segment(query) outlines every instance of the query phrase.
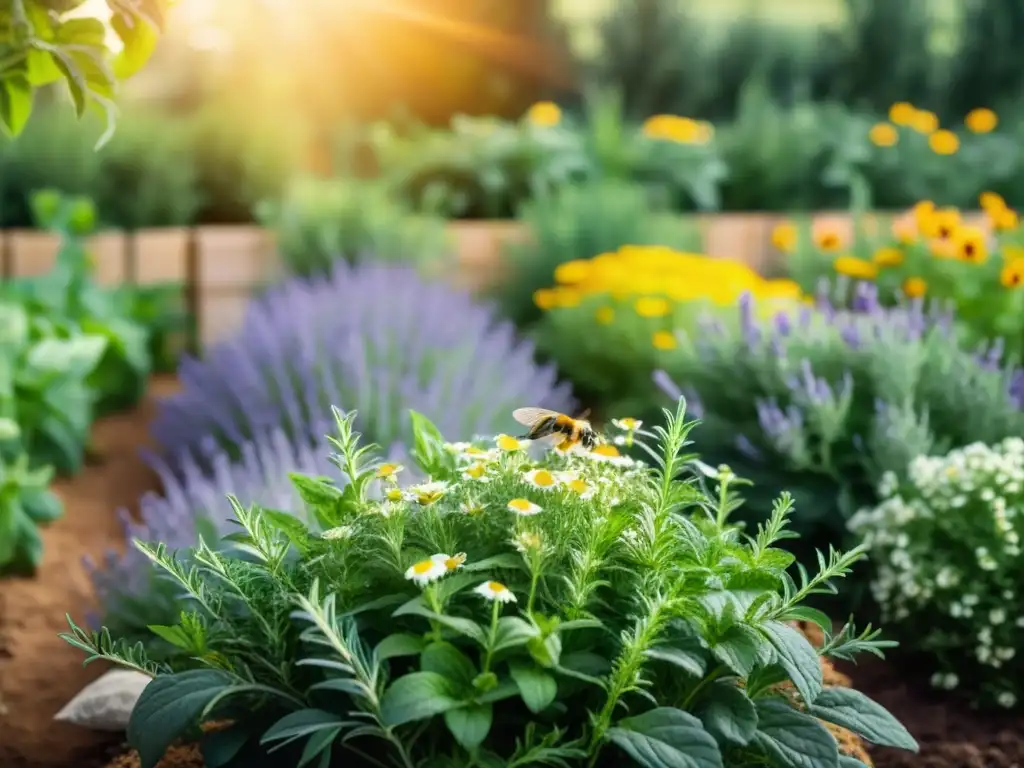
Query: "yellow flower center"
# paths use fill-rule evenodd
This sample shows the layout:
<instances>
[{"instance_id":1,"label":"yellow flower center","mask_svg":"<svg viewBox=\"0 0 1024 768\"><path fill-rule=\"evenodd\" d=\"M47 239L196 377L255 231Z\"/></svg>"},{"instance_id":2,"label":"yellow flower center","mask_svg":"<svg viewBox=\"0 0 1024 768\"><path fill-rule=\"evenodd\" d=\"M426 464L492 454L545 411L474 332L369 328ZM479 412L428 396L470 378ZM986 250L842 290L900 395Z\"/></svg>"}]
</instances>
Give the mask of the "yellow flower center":
<instances>
[{"instance_id":1,"label":"yellow flower center","mask_svg":"<svg viewBox=\"0 0 1024 768\"><path fill-rule=\"evenodd\" d=\"M449 558L444 561L445 566L448 571L452 571L456 570L464 564L467 558L466 553L459 553L454 556Z\"/></svg>"},{"instance_id":2,"label":"yellow flower center","mask_svg":"<svg viewBox=\"0 0 1024 768\"><path fill-rule=\"evenodd\" d=\"M379 467L377 471L377 476L381 478L389 478L394 476L401 469L400 465L388 463L390 464L384 464Z\"/></svg>"},{"instance_id":3,"label":"yellow flower center","mask_svg":"<svg viewBox=\"0 0 1024 768\"><path fill-rule=\"evenodd\" d=\"M555 478L548 470L538 470L533 477L533 481L536 485L544 487L555 485Z\"/></svg>"},{"instance_id":4,"label":"yellow flower center","mask_svg":"<svg viewBox=\"0 0 1024 768\"><path fill-rule=\"evenodd\" d=\"M567 485L571 490L578 494L583 494L588 490L589 486L585 480L577 478L569 482Z\"/></svg>"},{"instance_id":5,"label":"yellow flower center","mask_svg":"<svg viewBox=\"0 0 1024 768\"><path fill-rule=\"evenodd\" d=\"M529 511L532 507L532 503L526 499L518 498L510 501L508 506L518 511L524 512Z\"/></svg>"},{"instance_id":6,"label":"yellow flower center","mask_svg":"<svg viewBox=\"0 0 1024 768\"><path fill-rule=\"evenodd\" d=\"M484 464L477 462L466 469L465 473L469 476L475 479L478 479L484 475L486 468Z\"/></svg>"},{"instance_id":7,"label":"yellow flower center","mask_svg":"<svg viewBox=\"0 0 1024 768\"><path fill-rule=\"evenodd\" d=\"M658 331L653 334L652 339L653 346L657 349L665 351L675 349L677 345L677 341L675 335L668 331Z\"/></svg>"},{"instance_id":8,"label":"yellow flower center","mask_svg":"<svg viewBox=\"0 0 1024 768\"><path fill-rule=\"evenodd\" d=\"M425 560L422 560L416 563L412 567L412 571L419 576L427 573L434 567L434 562L430 558Z\"/></svg>"},{"instance_id":9,"label":"yellow flower center","mask_svg":"<svg viewBox=\"0 0 1024 768\"><path fill-rule=\"evenodd\" d=\"M385 492L385 496L388 501L401 501L403 497L402 491L397 488L390 488Z\"/></svg>"},{"instance_id":10,"label":"yellow flower center","mask_svg":"<svg viewBox=\"0 0 1024 768\"><path fill-rule=\"evenodd\" d=\"M421 491L417 497L417 501L421 506L426 506L436 502L443 496L443 491L431 490L429 491Z\"/></svg>"},{"instance_id":11,"label":"yellow flower center","mask_svg":"<svg viewBox=\"0 0 1024 768\"><path fill-rule=\"evenodd\" d=\"M603 444L595 447L592 452L598 455L610 457L617 457L621 455L618 450L614 445L608 444Z\"/></svg>"},{"instance_id":12,"label":"yellow flower center","mask_svg":"<svg viewBox=\"0 0 1024 768\"><path fill-rule=\"evenodd\" d=\"M500 435L497 440L497 444L500 449L504 451L516 451L521 448L521 444L519 440L513 437L506 435Z\"/></svg>"},{"instance_id":13,"label":"yellow flower center","mask_svg":"<svg viewBox=\"0 0 1024 768\"><path fill-rule=\"evenodd\" d=\"M631 417L627 417L619 420L620 425L621 424L622 428L628 431L634 431L637 427L637 420Z\"/></svg>"},{"instance_id":14,"label":"yellow flower center","mask_svg":"<svg viewBox=\"0 0 1024 768\"><path fill-rule=\"evenodd\" d=\"M488 590L497 595L507 591L507 587L501 583L493 581L488 581L487 586Z\"/></svg>"}]
</instances>

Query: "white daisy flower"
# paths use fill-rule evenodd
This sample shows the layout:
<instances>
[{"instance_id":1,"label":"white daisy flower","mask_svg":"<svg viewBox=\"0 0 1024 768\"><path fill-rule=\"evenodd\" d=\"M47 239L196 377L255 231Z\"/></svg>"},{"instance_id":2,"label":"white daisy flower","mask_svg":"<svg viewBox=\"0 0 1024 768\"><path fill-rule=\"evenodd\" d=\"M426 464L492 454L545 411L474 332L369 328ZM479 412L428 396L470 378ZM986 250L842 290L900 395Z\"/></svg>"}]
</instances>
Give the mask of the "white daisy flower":
<instances>
[{"instance_id":1,"label":"white daisy flower","mask_svg":"<svg viewBox=\"0 0 1024 768\"><path fill-rule=\"evenodd\" d=\"M559 481L555 474L545 469L535 469L524 472L524 479L531 485L536 488L543 490L553 490L558 487Z\"/></svg>"},{"instance_id":2,"label":"white daisy flower","mask_svg":"<svg viewBox=\"0 0 1024 768\"><path fill-rule=\"evenodd\" d=\"M401 465L396 463L386 463L377 468L376 475L379 478L388 481L395 482L397 474L401 472L405 468Z\"/></svg>"},{"instance_id":3,"label":"white daisy flower","mask_svg":"<svg viewBox=\"0 0 1024 768\"><path fill-rule=\"evenodd\" d=\"M464 479L479 482L490 482L491 478L487 475L487 465L482 462L478 461L465 468L461 474Z\"/></svg>"},{"instance_id":4,"label":"white daisy flower","mask_svg":"<svg viewBox=\"0 0 1024 768\"><path fill-rule=\"evenodd\" d=\"M428 506L440 500L446 493L448 489L448 483L441 481L433 481L410 487L406 490L406 498L423 506Z\"/></svg>"},{"instance_id":5,"label":"white daisy flower","mask_svg":"<svg viewBox=\"0 0 1024 768\"><path fill-rule=\"evenodd\" d=\"M443 564L448 572L456 571L464 567L467 557L466 553L460 552L450 557L443 555L435 555L434 557L439 559Z\"/></svg>"},{"instance_id":6,"label":"white daisy flower","mask_svg":"<svg viewBox=\"0 0 1024 768\"><path fill-rule=\"evenodd\" d=\"M508 502L507 507L509 510L521 516L532 516L537 514L543 510L539 505L535 504L524 498L516 498Z\"/></svg>"},{"instance_id":7,"label":"white daisy flower","mask_svg":"<svg viewBox=\"0 0 1024 768\"><path fill-rule=\"evenodd\" d=\"M616 466L629 467L634 464L633 460L628 457L622 455L617 448L613 445L606 443L595 446L591 451L584 453L587 457L595 461L602 462L606 462Z\"/></svg>"},{"instance_id":8,"label":"white daisy flower","mask_svg":"<svg viewBox=\"0 0 1024 768\"><path fill-rule=\"evenodd\" d=\"M642 426L643 422L637 419L629 417L618 419L613 419L612 424L618 429L629 432L634 432Z\"/></svg>"},{"instance_id":9,"label":"white daisy flower","mask_svg":"<svg viewBox=\"0 0 1024 768\"><path fill-rule=\"evenodd\" d=\"M408 499L407 494L397 487L389 487L384 492L384 497L386 501L395 503L404 501Z\"/></svg>"},{"instance_id":10,"label":"white daisy flower","mask_svg":"<svg viewBox=\"0 0 1024 768\"><path fill-rule=\"evenodd\" d=\"M494 581L488 581L482 583L473 591L490 601L496 601L502 603L516 602L516 597L505 585Z\"/></svg>"},{"instance_id":11,"label":"white daisy flower","mask_svg":"<svg viewBox=\"0 0 1024 768\"><path fill-rule=\"evenodd\" d=\"M405 573L405 578L412 581L421 587L425 586L439 579L448 573L446 562L450 557L446 554L436 554L431 557L417 562L410 566Z\"/></svg>"},{"instance_id":12,"label":"white daisy flower","mask_svg":"<svg viewBox=\"0 0 1024 768\"><path fill-rule=\"evenodd\" d=\"M505 434L501 434L495 438L495 442L499 450L506 452L513 452L522 450L526 447L526 442Z\"/></svg>"},{"instance_id":13,"label":"white daisy flower","mask_svg":"<svg viewBox=\"0 0 1024 768\"><path fill-rule=\"evenodd\" d=\"M581 477L577 476L565 481L565 487L573 494L584 500L592 498L595 494L597 490L596 486Z\"/></svg>"}]
</instances>

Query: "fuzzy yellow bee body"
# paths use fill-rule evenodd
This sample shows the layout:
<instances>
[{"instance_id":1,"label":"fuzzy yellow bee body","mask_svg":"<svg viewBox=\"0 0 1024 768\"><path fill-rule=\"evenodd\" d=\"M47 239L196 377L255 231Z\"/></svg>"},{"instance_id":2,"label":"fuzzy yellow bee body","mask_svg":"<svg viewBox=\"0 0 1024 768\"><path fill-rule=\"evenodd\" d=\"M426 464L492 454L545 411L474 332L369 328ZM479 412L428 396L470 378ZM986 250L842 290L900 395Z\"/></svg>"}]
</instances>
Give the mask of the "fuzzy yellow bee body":
<instances>
[{"instance_id":1,"label":"fuzzy yellow bee body","mask_svg":"<svg viewBox=\"0 0 1024 768\"><path fill-rule=\"evenodd\" d=\"M515 410L512 415L517 422L529 428L528 433L518 438L524 440L538 440L551 437L559 439L557 448L563 451L568 450L577 445L581 445L586 450L592 450L599 442L597 433L585 418L590 411L586 411L579 417L575 418L562 413L541 408L530 407Z\"/></svg>"}]
</instances>

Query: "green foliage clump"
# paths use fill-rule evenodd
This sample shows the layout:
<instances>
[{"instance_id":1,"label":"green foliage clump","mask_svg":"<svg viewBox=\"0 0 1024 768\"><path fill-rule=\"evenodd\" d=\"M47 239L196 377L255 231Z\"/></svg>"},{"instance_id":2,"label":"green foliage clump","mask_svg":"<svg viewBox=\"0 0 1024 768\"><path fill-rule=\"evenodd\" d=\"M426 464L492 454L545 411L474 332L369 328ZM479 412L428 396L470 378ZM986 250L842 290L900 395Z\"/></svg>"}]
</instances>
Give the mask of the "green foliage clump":
<instances>
[{"instance_id":1,"label":"green foliage clump","mask_svg":"<svg viewBox=\"0 0 1024 768\"><path fill-rule=\"evenodd\" d=\"M564 263L612 252L629 245L661 245L683 251L700 251L700 238L691 225L668 213L652 207L648 192L641 186L618 180L604 180L568 186L526 204L521 215L528 232L526 242L508 245L506 276L495 289L496 297L504 313L521 327L529 326L541 318L542 313L535 301L535 293L552 285L556 268Z\"/></svg>"},{"instance_id":2,"label":"green foliage clump","mask_svg":"<svg viewBox=\"0 0 1024 768\"><path fill-rule=\"evenodd\" d=\"M818 571L787 575L794 558L776 544L785 539L792 500L784 495L754 537L743 536L729 521L742 481L724 466L715 471L683 453L691 430L682 401L664 428L631 434L650 456L650 467L612 452L550 454L537 462L514 437L498 436L495 448L445 443L436 428L415 412L413 457L429 482L401 488L399 466L380 463L352 430L353 416L336 411L335 462L348 480L342 487L318 477L292 477L316 523L311 529L290 514L232 503L238 527L222 553L206 542L176 555L158 543L135 543L189 600L177 624L151 628L165 643L162 658L72 624L65 639L93 659L104 659L154 676L133 711L127 734L146 768L153 768L169 744L207 720L229 720L231 726L203 740L204 758L219 765L256 765L272 751L275 765L429 766L697 766L705 768L807 764L864 765L844 755L822 720L852 730L874 743L916 750L915 740L884 708L856 691L824 686L819 654L792 622L817 622L827 634L819 653L842 659L887 647L874 630L857 633L850 624L835 635L825 615L803 604L810 595L831 592L863 552L820 554Z\"/></svg>"},{"instance_id":3,"label":"green foliage clump","mask_svg":"<svg viewBox=\"0 0 1024 768\"><path fill-rule=\"evenodd\" d=\"M327 274L338 259L353 263L364 258L396 263L415 262L426 267L441 267L454 250L444 220L433 216L413 213L394 200L385 186L376 182L341 179L325 180L305 179L292 184L281 200L274 203L264 203L257 211L262 223L274 230L278 249L287 272L294 275L309 276Z\"/></svg>"},{"instance_id":4,"label":"green foliage clump","mask_svg":"<svg viewBox=\"0 0 1024 768\"><path fill-rule=\"evenodd\" d=\"M913 458L980 441L990 443L1024 432L1024 409L1010 388L1016 367L999 359L997 347L992 355L963 348L948 315L931 313L918 304L881 308L872 293L862 293L853 310L836 310L825 304L758 318L755 303L746 296L738 309L738 322L703 328L699 334L683 335L678 349L664 353L661 379L671 396L679 387L697 397L705 424L705 451L710 460L726 462L757 484L750 508L756 519L769 515L771 495L782 487L791 489L799 507L794 530L817 547L843 539L845 523L857 509L875 503L877 483L888 470L903 478Z\"/></svg>"},{"instance_id":5,"label":"green foliage clump","mask_svg":"<svg viewBox=\"0 0 1024 768\"><path fill-rule=\"evenodd\" d=\"M901 649L930 659L933 687L960 692L976 704L1006 708L1018 707L1023 693L1020 632L1024 622L1024 603L1021 596L1021 510L1024 506L1024 441L1018 435L991 446L975 443L939 456L915 457L901 482L893 473L884 474L878 487L879 505L858 511L848 525L875 557L876 566L871 591L886 621L892 622L900 633Z\"/></svg>"}]
</instances>

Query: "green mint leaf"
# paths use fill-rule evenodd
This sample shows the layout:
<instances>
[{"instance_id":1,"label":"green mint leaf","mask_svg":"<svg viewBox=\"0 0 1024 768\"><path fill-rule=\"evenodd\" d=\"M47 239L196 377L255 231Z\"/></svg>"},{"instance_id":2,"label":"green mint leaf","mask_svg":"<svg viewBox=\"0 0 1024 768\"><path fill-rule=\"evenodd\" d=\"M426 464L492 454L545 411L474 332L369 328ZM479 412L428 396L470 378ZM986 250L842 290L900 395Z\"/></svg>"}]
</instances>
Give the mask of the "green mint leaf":
<instances>
[{"instance_id":1,"label":"green mint leaf","mask_svg":"<svg viewBox=\"0 0 1024 768\"><path fill-rule=\"evenodd\" d=\"M649 658L669 663L694 677L703 677L706 672L706 663L703 651L694 643L692 649L673 646L662 646L646 651L645 655Z\"/></svg>"},{"instance_id":2,"label":"green mint leaf","mask_svg":"<svg viewBox=\"0 0 1024 768\"><path fill-rule=\"evenodd\" d=\"M778 652L778 663L784 668L806 704L811 704L823 689L823 679L821 667L817 652L803 634L791 626L775 621L770 621L761 626L761 630Z\"/></svg>"},{"instance_id":3,"label":"green mint leaf","mask_svg":"<svg viewBox=\"0 0 1024 768\"><path fill-rule=\"evenodd\" d=\"M477 673L476 667L470 659L451 643L445 642L433 642L423 650L420 661L421 671L437 673L461 688L470 688Z\"/></svg>"},{"instance_id":4,"label":"green mint leaf","mask_svg":"<svg viewBox=\"0 0 1024 768\"><path fill-rule=\"evenodd\" d=\"M705 731L701 722L696 717L679 709L662 707L620 721L607 731L607 738L625 752L642 768L723 768L723 759L715 739Z\"/></svg>"},{"instance_id":5,"label":"green mint leaf","mask_svg":"<svg viewBox=\"0 0 1024 768\"><path fill-rule=\"evenodd\" d=\"M394 727L408 723L426 719L464 705L455 683L434 672L415 672L398 678L388 687L381 701L381 720L385 726Z\"/></svg>"},{"instance_id":6,"label":"green mint leaf","mask_svg":"<svg viewBox=\"0 0 1024 768\"><path fill-rule=\"evenodd\" d=\"M447 710L444 714L445 723L455 739L463 748L471 751L476 749L484 740L490 731L493 721L493 705L489 703L478 703L460 708Z\"/></svg>"},{"instance_id":7,"label":"green mint leaf","mask_svg":"<svg viewBox=\"0 0 1024 768\"><path fill-rule=\"evenodd\" d=\"M19 73L10 75L0 80L0 118L13 137L19 135L28 121L33 106L33 89L26 74Z\"/></svg>"},{"instance_id":8,"label":"green mint leaf","mask_svg":"<svg viewBox=\"0 0 1024 768\"><path fill-rule=\"evenodd\" d=\"M422 652L425 646L425 642L422 637L406 633L396 633L386 637L375 647L374 656L381 661L393 658L418 655Z\"/></svg>"},{"instance_id":9,"label":"green mint leaf","mask_svg":"<svg viewBox=\"0 0 1024 768\"><path fill-rule=\"evenodd\" d=\"M499 620L492 653L497 653L504 650L525 645L540 634L538 629L519 617L504 617Z\"/></svg>"},{"instance_id":10,"label":"green mint leaf","mask_svg":"<svg viewBox=\"0 0 1024 768\"><path fill-rule=\"evenodd\" d=\"M916 741L903 725L885 708L862 693L852 689L835 687L824 689L809 707L809 712L816 717L847 729L859 735L872 744L904 749L915 752L919 751Z\"/></svg>"},{"instance_id":11,"label":"green mint leaf","mask_svg":"<svg viewBox=\"0 0 1024 768\"><path fill-rule=\"evenodd\" d=\"M557 681L551 674L540 668L521 662L514 662L510 664L510 675L518 687L523 700L531 712L538 713L547 708L555 699L557 692Z\"/></svg>"},{"instance_id":12,"label":"green mint leaf","mask_svg":"<svg viewBox=\"0 0 1024 768\"><path fill-rule=\"evenodd\" d=\"M747 678L759 663L765 663L765 650L763 646L768 644L759 636L740 625L733 625L728 631L724 633L712 647L712 652L716 658L741 677Z\"/></svg>"},{"instance_id":13,"label":"green mint leaf","mask_svg":"<svg viewBox=\"0 0 1024 768\"><path fill-rule=\"evenodd\" d=\"M132 712L127 731L128 743L139 752L141 768L154 768L163 757L169 745L190 728L199 724L198 720L208 704L231 686L231 680L227 675L217 670L197 669L170 675L158 676L147 685Z\"/></svg>"},{"instance_id":14,"label":"green mint leaf","mask_svg":"<svg viewBox=\"0 0 1024 768\"><path fill-rule=\"evenodd\" d=\"M786 702L777 698L766 698L755 702L758 719L758 728L754 739L772 762L795 768L839 768L839 751L835 738L817 719L795 709Z\"/></svg>"},{"instance_id":15,"label":"green mint leaf","mask_svg":"<svg viewBox=\"0 0 1024 768\"><path fill-rule=\"evenodd\" d=\"M734 684L722 681L717 681L705 689L696 708L695 714L699 717L707 731L720 741L726 741L745 746L753 739L758 723L756 708L745 692Z\"/></svg>"}]
</instances>

